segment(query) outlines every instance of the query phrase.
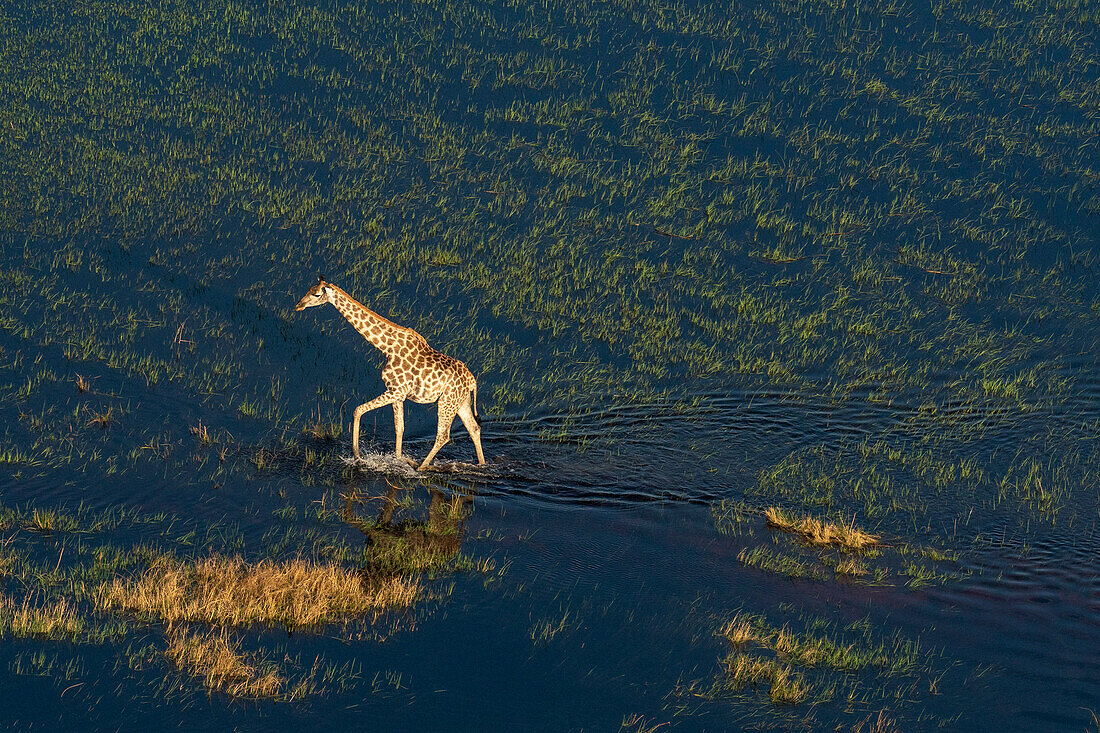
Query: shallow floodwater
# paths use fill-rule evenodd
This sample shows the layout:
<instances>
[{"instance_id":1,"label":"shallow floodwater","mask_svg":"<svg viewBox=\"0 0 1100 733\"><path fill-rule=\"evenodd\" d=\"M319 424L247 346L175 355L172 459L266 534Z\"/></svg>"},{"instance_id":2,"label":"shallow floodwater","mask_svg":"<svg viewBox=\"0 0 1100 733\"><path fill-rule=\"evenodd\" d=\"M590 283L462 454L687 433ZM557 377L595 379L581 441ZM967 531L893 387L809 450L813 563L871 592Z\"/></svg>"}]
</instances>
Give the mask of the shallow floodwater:
<instances>
[{"instance_id":1,"label":"shallow floodwater","mask_svg":"<svg viewBox=\"0 0 1100 733\"><path fill-rule=\"evenodd\" d=\"M913 589L896 582L881 587L780 577L740 565L737 555L745 539L719 534L708 506L713 500L743 498L765 451L784 451L826 433L845 435L871 429L876 413L853 404L825 411L807 401L741 393L707 401L697 415L675 415L655 407L617 409L578 417L574 432L627 432L633 437L605 452L539 444L531 433L555 415L521 421L489 419L484 428L491 464L484 470L453 463L472 451L464 434L446 449L440 476L472 497L473 509L461 535L462 552L492 557L507 569L492 583L475 572L437 581L454 589L383 641L346 642L321 634L265 632L259 638L302 653L356 666L358 679L350 689L297 704L234 702L177 680L165 693L161 670L113 670L116 652L109 648L51 644L49 653L81 659L81 674L72 682L6 674L7 718L20 727L218 724L260 730L277 720L438 730L613 730L633 714L683 730L731 730L775 723L764 712L676 691L692 681L714 679L727 644L715 634L719 620L735 610L769 613L778 622L812 615L843 625L866 620L878 633L916 638L928 657L929 671L908 680L902 697L860 705L822 704L818 718L860 721L886 709L909 730L940 728L1054 731L1077 727L1100 693L1100 580L1096 571L1100 537L1051 529L1027 532L975 516L964 536L986 539L963 549L958 566L967 576L942 585ZM180 485L171 476L148 486L144 504L182 515L237 525L247 548L268 525L273 499L223 487L217 494ZM378 452L346 488L382 496L387 481L406 475L402 465ZM428 411L418 409L410 421L412 455L426 450L432 427ZM7 501L42 503L41 492L15 481L3 486ZM308 504L318 492L277 475L294 501ZM533 641L535 624L563 620L560 631L547 641ZM36 642L7 642L7 658L36 649ZM92 501L86 489L52 498ZM97 497L103 504L132 499L121 492ZM386 449L383 425L376 448Z\"/></svg>"}]
</instances>

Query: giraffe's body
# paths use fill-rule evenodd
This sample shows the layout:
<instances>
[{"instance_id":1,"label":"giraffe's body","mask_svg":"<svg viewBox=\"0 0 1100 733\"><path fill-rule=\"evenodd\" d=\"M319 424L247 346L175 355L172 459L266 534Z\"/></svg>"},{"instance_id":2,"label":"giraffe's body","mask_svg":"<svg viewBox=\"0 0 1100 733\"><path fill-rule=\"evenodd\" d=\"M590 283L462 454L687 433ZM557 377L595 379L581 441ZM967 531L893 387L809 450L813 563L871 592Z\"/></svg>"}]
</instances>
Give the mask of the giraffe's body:
<instances>
[{"instance_id":1,"label":"giraffe's body","mask_svg":"<svg viewBox=\"0 0 1100 733\"><path fill-rule=\"evenodd\" d=\"M352 442L354 456L359 457L359 427L362 414L388 404L393 406L396 436L396 456L402 458L403 416L404 399L409 399L422 404L437 402L439 419L435 444L418 468L425 469L437 453L450 439L450 428L456 415L462 420L474 443L479 463L485 463L480 440L480 427L476 418L476 380L463 363L431 348L423 337L411 329L398 326L360 304L340 288L324 281L323 277L298 303L295 310L331 303L359 333L389 358L381 374L387 391L375 399L359 406L354 413Z\"/></svg>"}]
</instances>

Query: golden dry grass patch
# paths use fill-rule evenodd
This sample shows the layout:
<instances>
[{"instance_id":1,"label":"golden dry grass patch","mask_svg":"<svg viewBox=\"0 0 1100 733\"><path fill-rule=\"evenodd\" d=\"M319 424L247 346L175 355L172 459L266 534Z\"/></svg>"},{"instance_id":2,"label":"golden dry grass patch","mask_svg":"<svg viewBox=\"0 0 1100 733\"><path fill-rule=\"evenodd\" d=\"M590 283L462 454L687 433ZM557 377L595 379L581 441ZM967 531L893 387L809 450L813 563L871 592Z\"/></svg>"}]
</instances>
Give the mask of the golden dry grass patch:
<instances>
[{"instance_id":1,"label":"golden dry grass patch","mask_svg":"<svg viewBox=\"0 0 1100 733\"><path fill-rule=\"evenodd\" d=\"M333 563L322 563L300 558L279 562L264 560L250 563L237 556L215 556L194 560L183 560L167 555L159 558L139 575L131 578L117 578L105 585L99 594L96 605L105 610L123 611L160 620L170 625L177 622L197 622L228 626L240 626L258 623L279 624L288 628L307 627L367 613L410 606L420 595L421 587L417 580L399 577L367 577L355 570Z\"/></svg>"},{"instance_id":2,"label":"golden dry grass patch","mask_svg":"<svg viewBox=\"0 0 1100 733\"><path fill-rule=\"evenodd\" d=\"M822 546L837 546L848 550L859 551L878 543L879 537L868 533L857 527L850 521L829 522L809 517L792 517L778 507L768 507L764 513L768 526L797 535L811 545Z\"/></svg>"}]
</instances>

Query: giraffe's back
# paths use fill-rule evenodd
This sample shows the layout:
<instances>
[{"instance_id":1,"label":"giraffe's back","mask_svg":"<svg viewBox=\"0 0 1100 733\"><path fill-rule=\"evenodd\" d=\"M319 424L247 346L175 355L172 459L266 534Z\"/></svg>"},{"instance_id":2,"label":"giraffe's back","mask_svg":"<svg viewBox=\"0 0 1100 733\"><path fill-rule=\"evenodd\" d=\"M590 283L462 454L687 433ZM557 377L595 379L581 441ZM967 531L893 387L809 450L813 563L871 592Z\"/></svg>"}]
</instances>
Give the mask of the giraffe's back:
<instances>
[{"instance_id":1,"label":"giraffe's back","mask_svg":"<svg viewBox=\"0 0 1100 733\"><path fill-rule=\"evenodd\" d=\"M444 393L471 390L475 384L474 377L467 367L460 361L435 350L425 344L422 348L411 354L394 356L383 370L382 377L388 387L406 393L408 398L419 403L429 403L437 401Z\"/></svg>"}]
</instances>

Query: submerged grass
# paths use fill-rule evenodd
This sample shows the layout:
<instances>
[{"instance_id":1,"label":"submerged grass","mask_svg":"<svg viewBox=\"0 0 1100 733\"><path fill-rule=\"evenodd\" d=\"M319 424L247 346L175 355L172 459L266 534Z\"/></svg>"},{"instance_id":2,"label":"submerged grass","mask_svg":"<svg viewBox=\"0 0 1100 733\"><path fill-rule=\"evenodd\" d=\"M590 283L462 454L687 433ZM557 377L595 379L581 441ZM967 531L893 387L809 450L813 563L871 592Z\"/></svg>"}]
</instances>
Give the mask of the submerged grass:
<instances>
[{"instance_id":1,"label":"submerged grass","mask_svg":"<svg viewBox=\"0 0 1100 733\"><path fill-rule=\"evenodd\" d=\"M767 685L769 698L776 704L797 704L806 700L810 693L810 687L802 676L793 672L790 666L776 661L743 654L734 654L723 661L726 683L734 690L739 689L747 684L757 685L762 682Z\"/></svg>"},{"instance_id":2,"label":"submerged grass","mask_svg":"<svg viewBox=\"0 0 1100 733\"><path fill-rule=\"evenodd\" d=\"M24 652L15 656L9 665L11 673L18 676L34 676L49 677L61 681L68 681L84 677L87 672L85 665L81 657L39 649L31 652Z\"/></svg>"},{"instance_id":3,"label":"submerged grass","mask_svg":"<svg viewBox=\"0 0 1100 733\"><path fill-rule=\"evenodd\" d=\"M115 644L139 628L163 629L167 645L152 655L167 660L211 691L238 698L297 700L333 689L350 689L361 676L361 669L327 663L319 656L309 668L261 643L255 651L244 651L247 634L263 633L258 627L275 626L291 630L318 630L323 626L339 625L345 638L382 638L407 623L404 615L386 613L406 609L424 598L424 583L408 562L384 571L364 557L361 543L349 546L321 532L312 543L320 558L253 559L212 549L238 547L240 538L229 528L216 523L204 530L164 515L150 515L117 507L92 512L82 505L74 508L27 507L13 510L0 506L0 526L8 533L0 550L0 580L9 592L0 592L0 638L91 644ZM469 502L439 499L434 505L438 534L455 539ZM103 540L103 533L122 527L128 530L153 528L161 542L120 546ZM33 664L20 662L16 674L41 674ZM52 661L48 667L70 674L73 666ZM315 518L325 523L333 518L322 504ZM463 563L450 556L445 566L457 570ZM185 555L162 548L163 543L177 546ZM141 666L155 663L145 651Z\"/></svg>"},{"instance_id":4,"label":"submerged grass","mask_svg":"<svg viewBox=\"0 0 1100 733\"><path fill-rule=\"evenodd\" d=\"M528 633L534 645L538 646L547 644L556 638L564 631L576 623L575 614L568 610L564 610L558 615L536 620L530 628Z\"/></svg>"},{"instance_id":5,"label":"submerged grass","mask_svg":"<svg viewBox=\"0 0 1100 733\"><path fill-rule=\"evenodd\" d=\"M380 532L364 552L365 561L371 570L387 575L406 573L426 573L430 575L473 568L473 561L460 554L454 541L439 541L438 537L415 532L406 532L386 534Z\"/></svg>"},{"instance_id":6,"label":"submerged grass","mask_svg":"<svg viewBox=\"0 0 1100 733\"><path fill-rule=\"evenodd\" d=\"M825 576L822 570L813 563L804 561L795 556L788 553L774 551L762 546L751 548L743 548L738 555L738 559L742 564L769 572L793 578L821 578Z\"/></svg>"},{"instance_id":7,"label":"submerged grass","mask_svg":"<svg viewBox=\"0 0 1100 733\"><path fill-rule=\"evenodd\" d=\"M922 654L917 644L897 636L890 640L874 642L871 637L869 624L865 621L851 624L845 630L849 639L835 627L820 619L810 619L804 630L796 631L786 624L780 627L769 624L764 616L752 614L737 614L719 628L718 635L728 640L737 651L750 644L773 652L780 657L805 668L817 667L850 672L871 668L892 674L907 674L916 670Z\"/></svg>"},{"instance_id":8,"label":"submerged grass","mask_svg":"<svg viewBox=\"0 0 1100 733\"><path fill-rule=\"evenodd\" d=\"M797 725L803 728L819 728L825 724L813 717L813 710L830 701L839 700L845 704L844 713L856 714L873 705L905 700L921 674L934 674L932 658L920 645L897 634L887 638L876 637L868 618L840 627L820 617L789 618L780 626L773 625L762 614L736 613L719 626L717 635L730 643L730 650L720 662L720 675L707 688L696 682L681 691L716 698L754 699L775 706L798 706L809 702L810 709ZM858 726L865 728L873 716L869 715ZM836 729L849 727L835 720Z\"/></svg>"},{"instance_id":9,"label":"submerged grass","mask_svg":"<svg viewBox=\"0 0 1100 733\"><path fill-rule=\"evenodd\" d=\"M167 631L167 643L162 654L180 671L199 680L206 690L233 698L282 701L300 701L335 689L342 691L349 690L361 676L361 665L353 661L343 665L324 664L319 656L311 666L303 667L299 658L277 650L246 650L243 637L220 628L176 626Z\"/></svg>"}]
</instances>

